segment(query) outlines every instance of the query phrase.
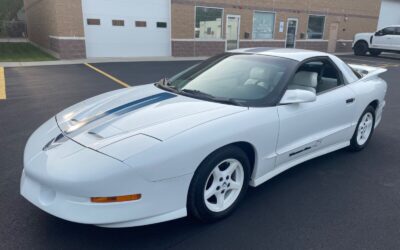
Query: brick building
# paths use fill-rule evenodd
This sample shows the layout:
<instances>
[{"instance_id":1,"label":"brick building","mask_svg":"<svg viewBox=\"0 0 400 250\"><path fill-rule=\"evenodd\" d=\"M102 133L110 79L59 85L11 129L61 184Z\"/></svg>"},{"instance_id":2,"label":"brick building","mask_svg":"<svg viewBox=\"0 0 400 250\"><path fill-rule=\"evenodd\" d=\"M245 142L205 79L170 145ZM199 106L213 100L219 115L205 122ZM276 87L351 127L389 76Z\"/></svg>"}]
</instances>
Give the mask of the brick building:
<instances>
[{"instance_id":1,"label":"brick building","mask_svg":"<svg viewBox=\"0 0 400 250\"><path fill-rule=\"evenodd\" d=\"M382 0L301 0L188 0L29 0L24 0L27 18L29 39L34 43L50 51L60 58L147 56L208 56L241 47L290 47L312 49L333 52L351 51L352 40L355 33L376 31Z\"/></svg>"}]
</instances>

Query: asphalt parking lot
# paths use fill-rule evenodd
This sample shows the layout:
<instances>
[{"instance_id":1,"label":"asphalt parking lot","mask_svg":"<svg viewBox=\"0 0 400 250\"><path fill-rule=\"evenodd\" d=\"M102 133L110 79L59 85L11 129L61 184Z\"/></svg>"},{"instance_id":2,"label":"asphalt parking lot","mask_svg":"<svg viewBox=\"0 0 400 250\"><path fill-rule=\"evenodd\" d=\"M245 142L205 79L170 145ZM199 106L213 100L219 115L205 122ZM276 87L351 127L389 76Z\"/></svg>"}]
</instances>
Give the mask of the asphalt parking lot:
<instances>
[{"instance_id":1,"label":"asphalt parking lot","mask_svg":"<svg viewBox=\"0 0 400 250\"><path fill-rule=\"evenodd\" d=\"M400 249L400 56L385 55L379 58L367 57L343 56L344 60L351 63L385 67L389 70L381 76L388 82L387 104L382 122L376 131L368 147L363 152L353 153L343 150L326 155L302 164L276 177L257 188L250 189L242 205L231 217L212 225L204 225L186 218L160 224L135 228L117 229L107 229L67 222L49 215L33 206L19 195L19 181L22 168L23 149L30 134L47 119L70 105L95 95L122 87L121 85L84 65L5 68L7 99L0 101L0 249L124 248L135 249L147 248L156 249L307 249ZM147 62L94 64L97 68L132 86L156 81L166 76L170 76L195 63L195 60L174 62Z\"/></svg>"}]
</instances>

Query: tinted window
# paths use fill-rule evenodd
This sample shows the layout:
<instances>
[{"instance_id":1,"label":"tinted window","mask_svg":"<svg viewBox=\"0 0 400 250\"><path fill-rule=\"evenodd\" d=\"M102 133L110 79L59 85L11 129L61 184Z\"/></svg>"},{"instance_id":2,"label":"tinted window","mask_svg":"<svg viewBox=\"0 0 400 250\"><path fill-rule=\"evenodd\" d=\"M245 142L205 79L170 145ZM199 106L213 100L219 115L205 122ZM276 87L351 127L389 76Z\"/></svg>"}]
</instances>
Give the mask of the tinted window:
<instances>
[{"instance_id":1,"label":"tinted window","mask_svg":"<svg viewBox=\"0 0 400 250\"><path fill-rule=\"evenodd\" d=\"M124 20L112 20L112 25L115 26L124 26Z\"/></svg>"},{"instance_id":2,"label":"tinted window","mask_svg":"<svg viewBox=\"0 0 400 250\"><path fill-rule=\"evenodd\" d=\"M157 24L157 28L167 28L167 23L165 22L157 22L156 26Z\"/></svg>"},{"instance_id":3,"label":"tinted window","mask_svg":"<svg viewBox=\"0 0 400 250\"><path fill-rule=\"evenodd\" d=\"M100 19L87 19L87 24L90 25L100 25Z\"/></svg>"},{"instance_id":4,"label":"tinted window","mask_svg":"<svg viewBox=\"0 0 400 250\"><path fill-rule=\"evenodd\" d=\"M146 27L147 25L146 21L135 21L135 26L138 27Z\"/></svg>"},{"instance_id":5,"label":"tinted window","mask_svg":"<svg viewBox=\"0 0 400 250\"><path fill-rule=\"evenodd\" d=\"M170 79L170 86L174 88L178 91L193 90L198 91L220 98L232 99L246 106L267 106L276 104L279 100L282 92L297 63L296 61L276 57L256 55L230 54L225 54L210 59Z\"/></svg>"},{"instance_id":6,"label":"tinted window","mask_svg":"<svg viewBox=\"0 0 400 250\"><path fill-rule=\"evenodd\" d=\"M395 35L396 31L395 27L390 27L386 28L382 30L384 36L385 35Z\"/></svg>"}]
</instances>

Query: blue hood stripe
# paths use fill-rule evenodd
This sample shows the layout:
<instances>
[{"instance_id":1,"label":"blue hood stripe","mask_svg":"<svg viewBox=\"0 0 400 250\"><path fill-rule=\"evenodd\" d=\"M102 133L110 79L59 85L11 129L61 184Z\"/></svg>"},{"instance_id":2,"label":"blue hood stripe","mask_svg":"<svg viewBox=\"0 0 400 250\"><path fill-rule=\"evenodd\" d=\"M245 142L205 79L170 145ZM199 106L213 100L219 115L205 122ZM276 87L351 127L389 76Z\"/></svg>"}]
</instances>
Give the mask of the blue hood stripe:
<instances>
[{"instance_id":1,"label":"blue hood stripe","mask_svg":"<svg viewBox=\"0 0 400 250\"><path fill-rule=\"evenodd\" d=\"M153 104L166 100L176 97L177 95L168 92L164 92L162 93L150 96L137 100L127 103L104 112L85 119L78 121L79 126L77 127L80 128L90 123L111 115L115 115L119 116ZM74 132L72 131L67 131L67 133ZM77 128L73 130L75 131Z\"/></svg>"}]
</instances>

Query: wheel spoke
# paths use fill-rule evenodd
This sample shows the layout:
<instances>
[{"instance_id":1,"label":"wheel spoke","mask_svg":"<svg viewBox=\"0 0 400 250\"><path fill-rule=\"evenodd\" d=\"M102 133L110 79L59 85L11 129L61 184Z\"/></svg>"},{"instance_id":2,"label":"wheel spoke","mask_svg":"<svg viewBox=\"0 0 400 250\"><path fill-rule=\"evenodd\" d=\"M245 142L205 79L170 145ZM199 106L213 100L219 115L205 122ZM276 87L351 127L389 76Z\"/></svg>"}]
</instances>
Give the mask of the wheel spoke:
<instances>
[{"instance_id":1,"label":"wheel spoke","mask_svg":"<svg viewBox=\"0 0 400 250\"><path fill-rule=\"evenodd\" d=\"M219 209L222 209L224 205L224 194L220 193L222 192L219 192L215 193L215 194L217 201L216 205L217 205Z\"/></svg>"},{"instance_id":2,"label":"wheel spoke","mask_svg":"<svg viewBox=\"0 0 400 250\"><path fill-rule=\"evenodd\" d=\"M212 197L212 196L216 194L217 190L216 189L216 185L213 184L208 190L206 190L204 195L207 200Z\"/></svg>"},{"instance_id":3,"label":"wheel spoke","mask_svg":"<svg viewBox=\"0 0 400 250\"><path fill-rule=\"evenodd\" d=\"M234 172L237 169L238 165L237 163L230 163L229 167L224 171L225 176L231 176Z\"/></svg>"},{"instance_id":4,"label":"wheel spoke","mask_svg":"<svg viewBox=\"0 0 400 250\"><path fill-rule=\"evenodd\" d=\"M240 183L233 181L229 183L231 184L230 185L229 189L236 190L236 189L240 189L241 187Z\"/></svg>"},{"instance_id":5,"label":"wheel spoke","mask_svg":"<svg viewBox=\"0 0 400 250\"><path fill-rule=\"evenodd\" d=\"M217 180L221 178L222 176L223 178L223 172L217 167L213 170L213 174L214 180Z\"/></svg>"}]
</instances>

